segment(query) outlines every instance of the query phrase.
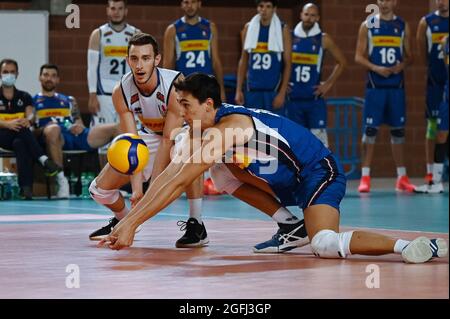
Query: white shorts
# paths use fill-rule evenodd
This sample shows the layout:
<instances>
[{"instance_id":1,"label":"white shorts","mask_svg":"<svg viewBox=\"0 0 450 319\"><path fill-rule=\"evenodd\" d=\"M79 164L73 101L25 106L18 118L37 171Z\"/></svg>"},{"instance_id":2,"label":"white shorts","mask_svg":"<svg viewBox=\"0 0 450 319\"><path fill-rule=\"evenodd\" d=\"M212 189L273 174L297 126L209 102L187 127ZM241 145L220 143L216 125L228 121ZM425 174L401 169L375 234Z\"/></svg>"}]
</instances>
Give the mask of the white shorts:
<instances>
[{"instance_id":1,"label":"white shorts","mask_svg":"<svg viewBox=\"0 0 450 319\"><path fill-rule=\"evenodd\" d=\"M162 139L162 136L155 134L149 134L139 131L138 133L141 138L146 144L148 148L150 153L150 157L148 162L146 166L143 171L144 181L148 181L151 177L154 163L156 154L159 146ZM183 143L185 143L186 139L189 135L189 131L188 128L183 128L178 134L175 138L175 144L172 152L177 152Z\"/></svg>"},{"instance_id":2,"label":"white shorts","mask_svg":"<svg viewBox=\"0 0 450 319\"><path fill-rule=\"evenodd\" d=\"M102 124L107 124L118 123L119 121L117 114L112 101L112 97L107 95L97 95L100 107L100 111L95 115L93 115L90 126L91 128L97 125ZM106 154L108 148L110 144L108 143L98 149L99 154Z\"/></svg>"}]
</instances>

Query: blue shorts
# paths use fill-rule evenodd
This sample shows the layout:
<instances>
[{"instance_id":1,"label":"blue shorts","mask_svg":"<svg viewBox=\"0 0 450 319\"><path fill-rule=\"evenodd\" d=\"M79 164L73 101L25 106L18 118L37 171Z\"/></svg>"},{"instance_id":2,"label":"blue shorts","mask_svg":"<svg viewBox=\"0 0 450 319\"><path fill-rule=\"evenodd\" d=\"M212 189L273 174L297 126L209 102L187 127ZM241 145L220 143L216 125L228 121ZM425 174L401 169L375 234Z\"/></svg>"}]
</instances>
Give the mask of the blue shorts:
<instances>
[{"instance_id":1,"label":"blue shorts","mask_svg":"<svg viewBox=\"0 0 450 319\"><path fill-rule=\"evenodd\" d=\"M294 100L287 102L286 106L287 112L287 117L293 121L301 125L306 128L311 129L319 129L326 128L327 124L327 109L325 100L322 98L318 99L308 100Z\"/></svg>"},{"instance_id":2,"label":"blue shorts","mask_svg":"<svg viewBox=\"0 0 450 319\"><path fill-rule=\"evenodd\" d=\"M441 104L439 110L439 114L437 119L438 129L440 131L448 131L449 129L449 101L447 96Z\"/></svg>"},{"instance_id":3,"label":"blue shorts","mask_svg":"<svg viewBox=\"0 0 450 319\"><path fill-rule=\"evenodd\" d=\"M379 127L383 124L386 124L394 128L402 128L405 126L406 118L406 110L405 93L404 89L379 89L367 88L366 90L364 111L363 118L363 122L366 127Z\"/></svg>"},{"instance_id":4,"label":"blue shorts","mask_svg":"<svg viewBox=\"0 0 450 319\"><path fill-rule=\"evenodd\" d=\"M444 85L437 85L431 86L433 85L428 85L427 87L426 98L426 118L428 119L432 118L436 119L438 117L439 113L440 106L443 100L445 87Z\"/></svg>"},{"instance_id":5,"label":"blue shorts","mask_svg":"<svg viewBox=\"0 0 450 319\"><path fill-rule=\"evenodd\" d=\"M292 191L289 195L286 189L274 189L275 194L281 194L280 201L283 206L297 206L304 210L309 207L315 205L328 205L335 208L340 211L340 203L345 195L346 189L346 177L343 168L336 159L334 155L328 155L313 167L312 169Z\"/></svg>"},{"instance_id":6,"label":"blue shorts","mask_svg":"<svg viewBox=\"0 0 450 319\"><path fill-rule=\"evenodd\" d=\"M251 108L263 109L279 115L284 116L285 114L285 110L284 105L282 108L275 110L272 105L273 101L278 93L275 91L246 91L245 94L245 103L244 103L246 107Z\"/></svg>"},{"instance_id":7,"label":"blue shorts","mask_svg":"<svg viewBox=\"0 0 450 319\"><path fill-rule=\"evenodd\" d=\"M93 151L94 149L89 146L88 141L89 128L85 128L82 133L76 136L71 133L68 131L63 131L62 133L64 140L63 150L78 150Z\"/></svg>"}]
</instances>

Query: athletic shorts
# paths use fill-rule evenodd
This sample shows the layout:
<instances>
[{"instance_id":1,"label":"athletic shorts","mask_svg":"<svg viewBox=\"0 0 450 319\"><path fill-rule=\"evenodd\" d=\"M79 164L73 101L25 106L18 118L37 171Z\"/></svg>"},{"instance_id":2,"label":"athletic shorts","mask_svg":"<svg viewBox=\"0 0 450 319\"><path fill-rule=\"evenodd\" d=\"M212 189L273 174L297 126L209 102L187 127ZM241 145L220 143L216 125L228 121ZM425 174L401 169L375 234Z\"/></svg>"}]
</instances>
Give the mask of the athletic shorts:
<instances>
[{"instance_id":1,"label":"athletic shorts","mask_svg":"<svg viewBox=\"0 0 450 319\"><path fill-rule=\"evenodd\" d=\"M272 105L274 100L278 93L274 91L247 91L245 94L245 100L244 105L249 108L263 109L279 115L284 116L285 114L285 110L284 106L279 109L274 109Z\"/></svg>"},{"instance_id":2,"label":"athletic shorts","mask_svg":"<svg viewBox=\"0 0 450 319\"><path fill-rule=\"evenodd\" d=\"M427 86L426 97L426 118L429 119L435 119L438 117L439 113L440 106L443 100L445 86L435 85L433 86L429 85Z\"/></svg>"},{"instance_id":3,"label":"athletic shorts","mask_svg":"<svg viewBox=\"0 0 450 319\"><path fill-rule=\"evenodd\" d=\"M405 126L406 118L406 110L405 93L404 89L375 89L370 88L366 89L365 102L363 114L363 122L366 127L379 127L383 124L386 124L394 128L402 128Z\"/></svg>"},{"instance_id":4,"label":"athletic shorts","mask_svg":"<svg viewBox=\"0 0 450 319\"><path fill-rule=\"evenodd\" d=\"M327 124L327 111L326 104L324 99L320 98L321 99L305 100L300 100L288 101L286 105L287 117L293 121L301 125L306 128L311 129L321 129L326 128Z\"/></svg>"}]
</instances>

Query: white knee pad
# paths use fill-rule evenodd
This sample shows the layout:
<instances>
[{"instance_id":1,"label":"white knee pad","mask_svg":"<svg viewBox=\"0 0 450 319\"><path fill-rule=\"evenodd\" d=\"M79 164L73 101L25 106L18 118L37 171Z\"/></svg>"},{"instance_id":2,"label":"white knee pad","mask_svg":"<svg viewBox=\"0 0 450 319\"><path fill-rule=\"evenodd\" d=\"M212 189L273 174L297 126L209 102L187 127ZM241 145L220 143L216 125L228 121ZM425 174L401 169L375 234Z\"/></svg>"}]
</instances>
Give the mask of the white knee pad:
<instances>
[{"instance_id":1,"label":"white knee pad","mask_svg":"<svg viewBox=\"0 0 450 319\"><path fill-rule=\"evenodd\" d=\"M311 133L312 133L326 146L324 147L328 147L328 137L326 129L311 129Z\"/></svg>"},{"instance_id":2,"label":"white knee pad","mask_svg":"<svg viewBox=\"0 0 450 319\"><path fill-rule=\"evenodd\" d=\"M120 194L119 190L104 190L97 187L96 179L94 179L90 185L89 190L91 197L98 203L104 205L110 205L116 203L120 196Z\"/></svg>"},{"instance_id":3,"label":"white knee pad","mask_svg":"<svg viewBox=\"0 0 450 319\"><path fill-rule=\"evenodd\" d=\"M243 183L239 181L223 163L217 163L209 169L209 173L214 184L216 188L219 192L225 192L229 194L233 194Z\"/></svg>"},{"instance_id":4,"label":"white knee pad","mask_svg":"<svg viewBox=\"0 0 450 319\"><path fill-rule=\"evenodd\" d=\"M323 258L345 258L351 254L350 249L350 242L354 231L349 232L337 233L331 230L322 230L316 234L313 238L311 242L311 248L313 253L317 256Z\"/></svg>"}]
</instances>

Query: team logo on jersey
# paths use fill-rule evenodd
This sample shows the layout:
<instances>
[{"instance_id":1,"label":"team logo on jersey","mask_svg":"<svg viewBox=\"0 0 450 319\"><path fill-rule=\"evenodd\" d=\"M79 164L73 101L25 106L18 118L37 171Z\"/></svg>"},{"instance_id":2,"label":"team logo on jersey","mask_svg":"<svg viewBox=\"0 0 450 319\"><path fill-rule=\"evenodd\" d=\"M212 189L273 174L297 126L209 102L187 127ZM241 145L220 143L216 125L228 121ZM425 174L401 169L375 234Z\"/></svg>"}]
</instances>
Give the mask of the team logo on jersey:
<instances>
[{"instance_id":1,"label":"team logo on jersey","mask_svg":"<svg viewBox=\"0 0 450 319\"><path fill-rule=\"evenodd\" d=\"M158 108L160 112L160 114L164 117L166 116L167 112L167 106L163 104L158 104Z\"/></svg>"},{"instance_id":2,"label":"team logo on jersey","mask_svg":"<svg viewBox=\"0 0 450 319\"><path fill-rule=\"evenodd\" d=\"M434 31L439 31L439 26L434 26Z\"/></svg>"},{"instance_id":3,"label":"team logo on jersey","mask_svg":"<svg viewBox=\"0 0 450 319\"><path fill-rule=\"evenodd\" d=\"M316 45L313 45L312 48L313 51L316 51L317 48Z\"/></svg>"},{"instance_id":4,"label":"team logo on jersey","mask_svg":"<svg viewBox=\"0 0 450 319\"><path fill-rule=\"evenodd\" d=\"M375 34L379 34L379 30L377 29L375 29L374 32Z\"/></svg>"},{"instance_id":5,"label":"team logo on jersey","mask_svg":"<svg viewBox=\"0 0 450 319\"><path fill-rule=\"evenodd\" d=\"M106 39L106 43L111 43L111 39L107 38L109 39Z\"/></svg>"},{"instance_id":6,"label":"team logo on jersey","mask_svg":"<svg viewBox=\"0 0 450 319\"><path fill-rule=\"evenodd\" d=\"M205 31L202 32L203 37L207 38L205 37L207 37L207 32Z\"/></svg>"},{"instance_id":7,"label":"team logo on jersey","mask_svg":"<svg viewBox=\"0 0 450 319\"><path fill-rule=\"evenodd\" d=\"M399 32L400 31L396 28L395 27L394 31L397 35Z\"/></svg>"},{"instance_id":8,"label":"team logo on jersey","mask_svg":"<svg viewBox=\"0 0 450 319\"><path fill-rule=\"evenodd\" d=\"M132 96L131 97L130 101L131 105L132 105L137 102L139 101L139 94L137 93Z\"/></svg>"},{"instance_id":9,"label":"team logo on jersey","mask_svg":"<svg viewBox=\"0 0 450 319\"><path fill-rule=\"evenodd\" d=\"M140 114L144 113L143 112L141 107L137 107L134 109L134 113L139 115Z\"/></svg>"},{"instance_id":10,"label":"team logo on jersey","mask_svg":"<svg viewBox=\"0 0 450 319\"><path fill-rule=\"evenodd\" d=\"M165 98L163 94L161 92L157 92L157 95L156 96L158 100L164 103L165 102Z\"/></svg>"},{"instance_id":11,"label":"team logo on jersey","mask_svg":"<svg viewBox=\"0 0 450 319\"><path fill-rule=\"evenodd\" d=\"M133 33L126 31L125 34L131 37L134 35Z\"/></svg>"},{"instance_id":12,"label":"team logo on jersey","mask_svg":"<svg viewBox=\"0 0 450 319\"><path fill-rule=\"evenodd\" d=\"M182 32L181 37L183 39L187 38L187 36L184 32L183 34Z\"/></svg>"},{"instance_id":13,"label":"team logo on jersey","mask_svg":"<svg viewBox=\"0 0 450 319\"><path fill-rule=\"evenodd\" d=\"M113 32L111 31L109 31L105 33L104 36L105 37L107 37L113 34Z\"/></svg>"},{"instance_id":14,"label":"team logo on jersey","mask_svg":"<svg viewBox=\"0 0 450 319\"><path fill-rule=\"evenodd\" d=\"M17 103L18 106L21 107L25 104L24 103L20 98Z\"/></svg>"},{"instance_id":15,"label":"team logo on jersey","mask_svg":"<svg viewBox=\"0 0 450 319\"><path fill-rule=\"evenodd\" d=\"M64 101L61 101L60 104L61 106L65 106L65 105Z\"/></svg>"}]
</instances>

